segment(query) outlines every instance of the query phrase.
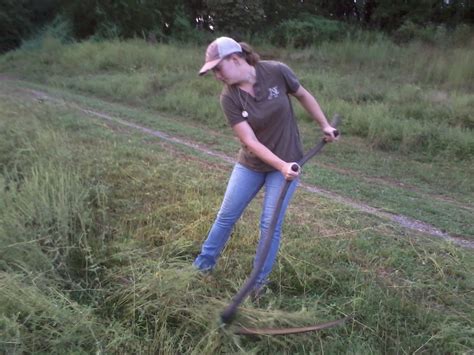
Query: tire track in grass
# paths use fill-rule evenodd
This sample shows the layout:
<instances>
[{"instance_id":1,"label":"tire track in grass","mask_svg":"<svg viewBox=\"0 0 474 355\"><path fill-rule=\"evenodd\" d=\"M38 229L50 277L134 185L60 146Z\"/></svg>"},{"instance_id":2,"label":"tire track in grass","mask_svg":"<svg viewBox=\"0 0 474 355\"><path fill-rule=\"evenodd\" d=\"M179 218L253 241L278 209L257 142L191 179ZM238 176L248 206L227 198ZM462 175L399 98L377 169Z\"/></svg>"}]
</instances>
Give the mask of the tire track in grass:
<instances>
[{"instance_id":1,"label":"tire track in grass","mask_svg":"<svg viewBox=\"0 0 474 355\"><path fill-rule=\"evenodd\" d=\"M64 100L53 96L45 92L27 88L8 93L7 96L11 96L16 95L33 99L43 102L50 102L58 104L66 105L87 115L96 118L119 124L141 132L147 135L153 136L171 143L185 146L194 150L219 159L227 163L232 164L236 161L234 158L222 153L214 151L206 146L187 139L179 138L158 130L155 130L121 118L115 117L104 112L85 108L73 102ZM464 238L450 235L431 225L415 219L406 216L390 213L350 199L327 190L322 189L313 185L301 182L300 187L308 191L349 206L357 210L374 215L380 218L387 219L402 227L445 240L461 247L470 249L474 249L474 241ZM1 76L0 80L5 80Z\"/></svg>"}]
</instances>

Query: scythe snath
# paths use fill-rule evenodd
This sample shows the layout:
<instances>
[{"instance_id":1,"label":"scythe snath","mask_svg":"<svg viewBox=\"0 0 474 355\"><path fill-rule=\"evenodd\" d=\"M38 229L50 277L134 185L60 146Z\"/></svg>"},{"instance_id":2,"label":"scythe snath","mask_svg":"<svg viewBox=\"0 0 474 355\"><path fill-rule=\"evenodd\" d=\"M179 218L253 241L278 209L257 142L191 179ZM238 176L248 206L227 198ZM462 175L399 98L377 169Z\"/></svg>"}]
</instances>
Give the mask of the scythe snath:
<instances>
[{"instance_id":1,"label":"scythe snath","mask_svg":"<svg viewBox=\"0 0 474 355\"><path fill-rule=\"evenodd\" d=\"M231 324L239 306L248 295L254 287L259 273L262 268L267 257L270 249L272 237L274 233L280 212L291 181L287 181L281 191L271 222L264 244L259 261L254 267L249 277L239 291L234 297L229 305L225 308L220 317L223 324ZM319 330L333 327L342 323L351 318L351 315L347 317L333 321L310 326L297 328L286 328L276 329L270 328L254 329L242 327L236 331L236 334L245 335L278 335L293 334ZM326 144L326 140L322 138L317 145L307 152L297 163L301 167L310 159L319 153ZM335 115L331 124L334 128L339 125L341 118L339 115ZM298 166L293 165L292 169L297 172ZM337 130L334 135L340 135Z\"/></svg>"}]
</instances>

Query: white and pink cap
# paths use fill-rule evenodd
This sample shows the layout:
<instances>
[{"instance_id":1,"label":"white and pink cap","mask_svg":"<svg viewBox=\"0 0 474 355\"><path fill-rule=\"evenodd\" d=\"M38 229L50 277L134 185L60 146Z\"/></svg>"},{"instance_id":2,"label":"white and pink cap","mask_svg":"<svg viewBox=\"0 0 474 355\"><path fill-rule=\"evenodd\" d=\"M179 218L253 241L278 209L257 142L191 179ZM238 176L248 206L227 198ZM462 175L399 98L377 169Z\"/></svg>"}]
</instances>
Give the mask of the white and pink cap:
<instances>
[{"instance_id":1,"label":"white and pink cap","mask_svg":"<svg viewBox=\"0 0 474 355\"><path fill-rule=\"evenodd\" d=\"M239 43L231 38L227 37L219 37L210 44L207 48L205 58L205 63L199 72L199 75L203 75L205 74L219 64L219 62L227 56L233 53L242 53L242 48Z\"/></svg>"}]
</instances>

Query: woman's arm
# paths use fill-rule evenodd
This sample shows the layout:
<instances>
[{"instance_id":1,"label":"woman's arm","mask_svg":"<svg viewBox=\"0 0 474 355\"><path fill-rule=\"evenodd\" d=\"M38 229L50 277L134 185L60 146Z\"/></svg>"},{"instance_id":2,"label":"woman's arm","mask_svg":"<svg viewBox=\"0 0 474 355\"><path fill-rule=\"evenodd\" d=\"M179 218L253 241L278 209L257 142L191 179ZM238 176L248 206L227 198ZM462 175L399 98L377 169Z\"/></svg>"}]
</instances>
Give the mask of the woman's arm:
<instances>
[{"instance_id":1,"label":"woman's arm","mask_svg":"<svg viewBox=\"0 0 474 355\"><path fill-rule=\"evenodd\" d=\"M254 132L246 120L232 126L234 132L241 142L246 145L248 150L254 154L260 159L282 173L286 180L292 180L299 175L300 169L296 172L291 169L292 165L296 162L286 162L281 159L259 141Z\"/></svg>"},{"instance_id":2,"label":"woman's arm","mask_svg":"<svg viewBox=\"0 0 474 355\"><path fill-rule=\"evenodd\" d=\"M337 138L333 132L337 130L329 124L320 106L314 96L309 93L303 86L300 86L296 92L291 95L296 97L302 106L310 115L320 126L323 132L326 136L326 141L331 142L337 139Z\"/></svg>"}]
</instances>

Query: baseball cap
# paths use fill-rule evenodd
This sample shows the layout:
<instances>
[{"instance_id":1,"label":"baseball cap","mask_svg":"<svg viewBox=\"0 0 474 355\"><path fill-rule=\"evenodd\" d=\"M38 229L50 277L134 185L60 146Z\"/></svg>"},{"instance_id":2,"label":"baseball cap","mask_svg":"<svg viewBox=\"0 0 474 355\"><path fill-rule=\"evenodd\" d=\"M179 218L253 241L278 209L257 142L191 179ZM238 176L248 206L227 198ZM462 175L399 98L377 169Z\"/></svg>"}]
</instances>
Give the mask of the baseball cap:
<instances>
[{"instance_id":1,"label":"baseball cap","mask_svg":"<svg viewBox=\"0 0 474 355\"><path fill-rule=\"evenodd\" d=\"M231 38L227 37L219 37L210 44L207 48L205 58L205 63L199 72L199 75L203 75L213 68L219 64L219 62L227 56L233 53L242 53L242 48L239 43Z\"/></svg>"}]
</instances>

